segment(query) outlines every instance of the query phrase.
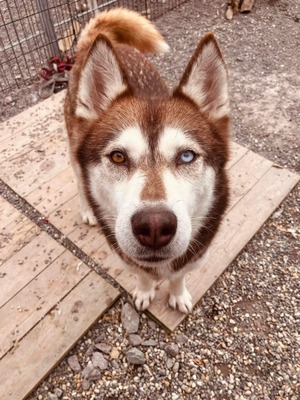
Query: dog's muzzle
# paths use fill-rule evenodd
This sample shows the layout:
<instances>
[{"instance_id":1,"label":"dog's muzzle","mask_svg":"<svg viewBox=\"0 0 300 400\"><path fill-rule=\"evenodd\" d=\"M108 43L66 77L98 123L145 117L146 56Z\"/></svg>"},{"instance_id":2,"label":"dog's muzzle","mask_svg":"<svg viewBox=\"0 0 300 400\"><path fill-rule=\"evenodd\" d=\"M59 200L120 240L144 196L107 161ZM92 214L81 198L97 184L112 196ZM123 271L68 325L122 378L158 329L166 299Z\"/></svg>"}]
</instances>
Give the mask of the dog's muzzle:
<instances>
[{"instance_id":1,"label":"dog's muzzle","mask_svg":"<svg viewBox=\"0 0 300 400\"><path fill-rule=\"evenodd\" d=\"M176 233L177 227L177 219L174 213L168 210L154 208L156 209L149 209L141 210L134 214L131 219L132 231L136 238L142 246L152 250L159 250L168 245Z\"/></svg>"}]
</instances>

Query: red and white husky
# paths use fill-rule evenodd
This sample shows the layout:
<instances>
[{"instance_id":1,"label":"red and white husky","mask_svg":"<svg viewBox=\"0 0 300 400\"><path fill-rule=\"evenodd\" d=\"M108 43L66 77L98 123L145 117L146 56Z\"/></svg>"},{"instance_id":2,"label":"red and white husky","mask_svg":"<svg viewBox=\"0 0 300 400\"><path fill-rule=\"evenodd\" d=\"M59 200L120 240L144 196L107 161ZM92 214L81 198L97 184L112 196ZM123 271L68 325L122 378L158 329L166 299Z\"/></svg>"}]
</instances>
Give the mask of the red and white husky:
<instances>
[{"instance_id":1,"label":"red and white husky","mask_svg":"<svg viewBox=\"0 0 300 400\"><path fill-rule=\"evenodd\" d=\"M155 296L155 281L164 277L169 280L169 304L183 312L190 312L192 308L191 297L185 285L185 274L201 264L208 247L217 230L228 201L228 187L225 166L228 157L229 123L229 103L227 83L227 72L222 55L214 36L210 33L202 38L183 75L178 86L171 95L157 70L144 54L148 52L163 52L169 49L160 34L149 21L137 13L123 9L116 9L100 14L87 25L81 34L78 45L77 60L71 74L65 105L65 116L69 139L71 162L77 177L83 221L92 225L98 222L111 247L120 257L127 266L135 271L137 279L136 287L133 295L137 309L142 310L146 309Z\"/></svg>"}]
</instances>

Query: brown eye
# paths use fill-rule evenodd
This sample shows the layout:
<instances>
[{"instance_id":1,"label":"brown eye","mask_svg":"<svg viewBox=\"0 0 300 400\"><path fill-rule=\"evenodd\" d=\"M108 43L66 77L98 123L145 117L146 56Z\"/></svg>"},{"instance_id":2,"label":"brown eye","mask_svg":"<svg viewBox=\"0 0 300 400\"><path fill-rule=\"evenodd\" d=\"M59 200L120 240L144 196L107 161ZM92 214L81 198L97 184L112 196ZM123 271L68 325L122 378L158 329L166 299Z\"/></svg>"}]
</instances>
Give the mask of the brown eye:
<instances>
[{"instance_id":1,"label":"brown eye","mask_svg":"<svg viewBox=\"0 0 300 400\"><path fill-rule=\"evenodd\" d=\"M110 158L113 163L118 164L124 164L126 162L126 158L124 154L122 152L118 151L114 151L110 154Z\"/></svg>"}]
</instances>

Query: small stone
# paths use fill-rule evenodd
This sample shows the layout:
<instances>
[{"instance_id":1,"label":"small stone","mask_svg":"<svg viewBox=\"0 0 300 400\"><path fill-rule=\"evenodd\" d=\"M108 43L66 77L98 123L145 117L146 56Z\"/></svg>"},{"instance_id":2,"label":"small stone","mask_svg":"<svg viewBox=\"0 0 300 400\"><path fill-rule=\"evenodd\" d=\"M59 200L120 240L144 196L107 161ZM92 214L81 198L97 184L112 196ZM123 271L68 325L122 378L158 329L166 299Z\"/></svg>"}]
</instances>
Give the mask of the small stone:
<instances>
[{"instance_id":1,"label":"small stone","mask_svg":"<svg viewBox=\"0 0 300 400\"><path fill-rule=\"evenodd\" d=\"M95 347L103 353L108 354L111 352L112 347L109 345L105 343L98 343L94 345L96 346Z\"/></svg>"},{"instance_id":2,"label":"small stone","mask_svg":"<svg viewBox=\"0 0 300 400\"><path fill-rule=\"evenodd\" d=\"M157 325L154 321L149 319L148 322L148 326L152 329L156 329Z\"/></svg>"},{"instance_id":3,"label":"small stone","mask_svg":"<svg viewBox=\"0 0 300 400\"><path fill-rule=\"evenodd\" d=\"M149 346L149 347L153 346L157 346L158 344L159 343L155 340L152 339L144 341L140 344L144 346Z\"/></svg>"},{"instance_id":4,"label":"small stone","mask_svg":"<svg viewBox=\"0 0 300 400\"><path fill-rule=\"evenodd\" d=\"M7 96L4 100L4 105L8 105L12 103L13 101L13 100L12 96Z\"/></svg>"},{"instance_id":5,"label":"small stone","mask_svg":"<svg viewBox=\"0 0 300 400\"><path fill-rule=\"evenodd\" d=\"M185 335L181 333L180 333L176 335L174 339L175 343L179 344L183 344L188 342L188 337Z\"/></svg>"},{"instance_id":6,"label":"small stone","mask_svg":"<svg viewBox=\"0 0 300 400\"><path fill-rule=\"evenodd\" d=\"M86 353L87 356L91 356L93 354L94 350L94 346L92 345L90 345L86 352Z\"/></svg>"},{"instance_id":7,"label":"small stone","mask_svg":"<svg viewBox=\"0 0 300 400\"><path fill-rule=\"evenodd\" d=\"M113 359L118 359L120 354L119 350L117 348L113 348L110 353L110 357Z\"/></svg>"},{"instance_id":8,"label":"small stone","mask_svg":"<svg viewBox=\"0 0 300 400\"><path fill-rule=\"evenodd\" d=\"M117 362L114 358L111 362L112 367L115 369L119 369L119 367L120 367L118 362Z\"/></svg>"},{"instance_id":9,"label":"small stone","mask_svg":"<svg viewBox=\"0 0 300 400\"><path fill-rule=\"evenodd\" d=\"M178 372L179 368L179 363L177 360L174 364L173 368L173 372L176 373Z\"/></svg>"},{"instance_id":10,"label":"small stone","mask_svg":"<svg viewBox=\"0 0 300 400\"><path fill-rule=\"evenodd\" d=\"M89 375L88 379L91 381L95 381L99 379L100 379L101 375L100 371L98 371L100 370L96 368L94 369L93 369Z\"/></svg>"},{"instance_id":11,"label":"small stone","mask_svg":"<svg viewBox=\"0 0 300 400\"><path fill-rule=\"evenodd\" d=\"M127 335L137 332L139 327L139 315L135 309L128 303L125 303L122 308L121 318L122 324L125 330Z\"/></svg>"},{"instance_id":12,"label":"small stone","mask_svg":"<svg viewBox=\"0 0 300 400\"><path fill-rule=\"evenodd\" d=\"M90 382L88 380L84 379L82 382L82 388L85 392L86 391L90 388Z\"/></svg>"},{"instance_id":13,"label":"small stone","mask_svg":"<svg viewBox=\"0 0 300 400\"><path fill-rule=\"evenodd\" d=\"M94 367L97 367L101 369L102 370L104 370L108 368L108 362L100 352L94 352L92 356L92 363Z\"/></svg>"},{"instance_id":14,"label":"small stone","mask_svg":"<svg viewBox=\"0 0 300 400\"><path fill-rule=\"evenodd\" d=\"M89 375L94 368L94 366L92 362L90 360L87 365L82 371L82 375L84 379L87 379Z\"/></svg>"},{"instance_id":15,"label":"small stone","mask_svg":"<svg viewBox=\"0 0 300 400\"><path fill-rule=\"evenodd\" d=\"M81 371L81 367L79 363L78 359L76 355L73 355L69 357L67 361L71 369L75 372L79 372Z\"/></svg>"},{"instance_id":16,"label":"small stone","mask_svg":"<svg viewBox=\"0 0 300 400\"><path fill-rule=\"evenodd\" d=\"M178 355L179 350L177 345L175 344L169 344L171 345L166 345L164 349L167 354L170 355L174 357Z\"/></svg>"},{"instance_id":17,"label":"small stone","mask_svg":"<svg viewBox=\"0 0 300 400\"><path fill-rule=\"evenodd\" d=\"M102 343L103 339L104 341L106 336L105 333L100 334L98 337L97 336L94 342L96 343L100 343L101 341Z\"/></svg>"},{"instance_id":18,"label":"small stone","mask_svg":"<svg viewBox=\"0 0 300 400\"><path fill-rule=\"evenodd\" d=\"M166 364L167 368L167 369L171 369L172 368L174 364L174 360L171 358L167 358Z\"/></svg>"},{"instance_id":19,"label":"small stone","mask_svg":"<svg viewBox=\"0 0 300 400\"><path fill-rule=\"evenodd\" d=\"M55 388L54 392L57 397L60 398L61 398L63 393L62 389L58 388Z\"/></svg>"},{"instance_id":20,"label":"small stone","mask_svg":"<svg viewBox=\"0 0 300 400\"><path fill-rule=\"evenodd\" d=\"M128 339L129 343L133 346L137 346L141 344L143 341L143 340L139 335L135 334L130 334L132 335L129 335Z\"/></svg>"},{"instance_id":21,"label":"small stone","mask_svg":"<svg viewBox=\"0 0 300 400\"><path fill-rule=\"evenodd\" d=\"M58 397L53 393L49 392L48 395L48 400L58 400Z\"/></svg>"},{"instance_id":22,"label":"small stone","mask_svg":"<svg viewBox=\"0 0 300 400\"><path fill-rule=\"evenodd\" d=\"M127 361L132 364L137 365L141 365L145 363L146 361L144 355L144 353L140 351L140 350L136 348L131 348L133 349L128 350L126 354Z\"/></svg>"},{"instance_id":23,"label":"small stone","mask_svg":"<svg viewBox=\"0 0 300 400\"><path fill-rule=\"evenodd\" d=\"M30 98L31 102L35 104L36 103L37 103L39 99L39 95L36 93L32 93L30 96Z\"/></svg>"}]
</instances>

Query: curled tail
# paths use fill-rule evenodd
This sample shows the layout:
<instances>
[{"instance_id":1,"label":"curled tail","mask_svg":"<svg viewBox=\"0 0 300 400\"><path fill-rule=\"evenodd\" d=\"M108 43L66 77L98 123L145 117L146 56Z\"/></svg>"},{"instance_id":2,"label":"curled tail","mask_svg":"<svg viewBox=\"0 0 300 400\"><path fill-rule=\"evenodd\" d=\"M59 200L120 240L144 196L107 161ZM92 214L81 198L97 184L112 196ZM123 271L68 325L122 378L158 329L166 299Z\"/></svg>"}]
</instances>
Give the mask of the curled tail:
<instances>
[{"instance_id":1,"label":"curled tail","mask_svg":"<svg viewBox=\"0 0 300 400\"><path fill-rule=\"evenodd\" d=\"M169 47L155 26L148 20L137 12L121 8L116 8L99 14L89 22L81 33L78 43L78 51L91 45L99 33L104 35L113 43L127 44L128 45L136 48L144 53L162 53L168 51Z\"/></svg>"}]
</instances>

